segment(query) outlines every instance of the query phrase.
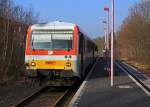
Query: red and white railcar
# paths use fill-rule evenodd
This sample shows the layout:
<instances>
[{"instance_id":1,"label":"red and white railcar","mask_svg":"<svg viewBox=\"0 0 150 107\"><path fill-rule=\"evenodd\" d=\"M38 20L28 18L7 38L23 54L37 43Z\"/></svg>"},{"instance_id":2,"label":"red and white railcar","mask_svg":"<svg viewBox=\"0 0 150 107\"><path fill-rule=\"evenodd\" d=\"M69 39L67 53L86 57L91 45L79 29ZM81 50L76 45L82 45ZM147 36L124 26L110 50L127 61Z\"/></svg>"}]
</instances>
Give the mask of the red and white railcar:
<instances>
[{"instance_id":1,"label":"red and white railcar","mask_svg":"<svg viewBox=\"0 0 150 107\"><path fill-rule=\"evenodd\" d=\"M89 66L93 64L95 60L95 51L96 47L95 43L84 34L76 24L69 23L65 22L56 21L54 22L39 24L35 24L29 27L27 32L26 43L25 57L26 69L26 73L31 76L38 76L39 74L49 78L57 77L64 78L70 78L75 77L82 78L87 74L86 70Z\"/></svg>"}]
</instances>

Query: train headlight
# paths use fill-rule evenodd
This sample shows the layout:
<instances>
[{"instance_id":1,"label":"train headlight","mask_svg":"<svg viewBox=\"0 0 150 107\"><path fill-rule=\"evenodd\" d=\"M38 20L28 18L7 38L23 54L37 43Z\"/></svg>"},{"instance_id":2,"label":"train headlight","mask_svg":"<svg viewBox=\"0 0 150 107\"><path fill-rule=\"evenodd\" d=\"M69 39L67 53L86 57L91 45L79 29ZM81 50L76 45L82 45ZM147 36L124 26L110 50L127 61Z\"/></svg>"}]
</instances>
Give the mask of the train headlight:
<instances>
[{"instance_id":1,"label":"train headlight","mask_svg":"<svg viewBox=\"0 0 150 107\"><path fill-rule=\"evenodd\" d=\"M66 67L71 67L71 62L66 62Z\"/></svg>"},{"instance_id":2,"label":"train headlight","mask_svg":"<svg viewBox=\"0 0 150 107\"><path fill-rule=\"evenodd\" d=\"M36 63L35 62L31 62L31 66L36 66Z\"/></svg>"},{"instance_id":3,"label":"train headlight","mask_svg":"<svg viewBox=\"0 0 150 107\"><path fill-rule=\"evenodd\" d=\"M66 60L67 59L71 59L73 57L70 55L65 55Z\"/></svg>"}]
</instances>

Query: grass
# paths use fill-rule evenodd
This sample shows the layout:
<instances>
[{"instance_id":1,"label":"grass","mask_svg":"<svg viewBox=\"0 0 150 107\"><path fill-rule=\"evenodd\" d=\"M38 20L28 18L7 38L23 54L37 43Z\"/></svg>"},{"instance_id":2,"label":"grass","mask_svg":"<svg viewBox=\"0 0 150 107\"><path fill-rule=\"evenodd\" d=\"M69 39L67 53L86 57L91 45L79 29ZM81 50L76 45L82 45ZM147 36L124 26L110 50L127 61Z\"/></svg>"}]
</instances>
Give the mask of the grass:
<instances>
[{"instance_id":1,"label":"grass","mask_svg":"<svg viewBox=\"0 0 150 107\"><path fill-rule=\"evenodd\" d=\"M136 68L142 73L150 77L150 65L149 64L145 64L140 62L135 61L131 60L133 61L129 60L126 60L127 63L135 67Z\"/></svg>"}]
</instances>

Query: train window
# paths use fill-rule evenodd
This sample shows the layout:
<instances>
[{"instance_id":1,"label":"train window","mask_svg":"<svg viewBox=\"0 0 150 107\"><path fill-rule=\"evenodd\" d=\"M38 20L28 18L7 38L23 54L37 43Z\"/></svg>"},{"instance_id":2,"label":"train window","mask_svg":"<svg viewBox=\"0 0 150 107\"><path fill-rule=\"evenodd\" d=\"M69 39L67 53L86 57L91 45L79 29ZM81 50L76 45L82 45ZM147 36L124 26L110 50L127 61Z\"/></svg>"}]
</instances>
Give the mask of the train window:
<instances>
[{"instance_id":1,"label":"train window","mask_svg":"<svg viewBox=\"0 0 150 107\"><path fill-rule=\"evenodd\" d=\"M93 46L92 42L88 40L86 45L87 49L86 51L88 52L92 52L93 50Z\"/></svg>"},{"instance_id":2,"label":"train window","mask_svg":"<svg viewBox=\"0 0 150 107\"><path fill-rule=\"evenodd\" d=\"M39 49L39 50L43 49L44 51L44 49L51 50L52 46L52 44L51 35L49 34L42 33L44 34L40 33L39 34L37 33L32 33L31 44L32 49Z\"/></svg>"},{"instance_id":3,"label":"train window","mask_svg":"<svg viewBox=\"0 0 150 107\"><path fill-rule=\"evenodd\" d=\"M53 34L52 37L53 49L56 50L68 50L72 49L73 45L73 34Z\"/></svg>"},{"instance_id":4,"label":"train window","mask_svg":"<svg viewBox=\"0 0 150 107\"><path fill-rule=\"evenodd\" d=\"M98 47L96 46L95 46L95 51L99 52L98 51Z\"/></svg>"},{"instance_id":5,"label":"train window","mask_svg":"<svg viewBox=\"0 0 150 107\"><path fill-rule=\"evenodd\" d=\"M65 30L64 32L55 31L55 32L50 31L46 31L42 30L44 31L34 31L32 32L31 41L31 45L32 49L43 50L68 50L72 49L73 45L73 33L67 32L65 34Z\"/></svg>"},{"instance_id":6,"label":"train window","mask_svg":"<svg viewBox=\"0 0 150 107\"><path fill-rule=\"evenodd\" d=\"M83 46L84 42L83 44L84 41L83 34L79 33L79 53L82 53L83 51Z\"/></svg>"}]
</instances>

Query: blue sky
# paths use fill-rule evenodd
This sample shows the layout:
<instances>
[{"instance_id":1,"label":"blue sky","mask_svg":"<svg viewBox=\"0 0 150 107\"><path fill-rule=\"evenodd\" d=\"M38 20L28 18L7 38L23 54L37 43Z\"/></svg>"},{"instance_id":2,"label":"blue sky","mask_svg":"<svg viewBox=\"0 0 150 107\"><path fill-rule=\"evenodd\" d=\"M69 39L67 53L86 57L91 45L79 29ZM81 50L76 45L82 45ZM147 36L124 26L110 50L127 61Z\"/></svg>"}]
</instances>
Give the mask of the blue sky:
<instances>
[{"instance_id":1,"label":"blue sky","mask_svg":"<svg viewBox=\"0 0 150 107\"><path fill-rule=\"evenodd\" d=\"M53 21L58 20L76 23L77 24L86 32L88 33L90 37L94 38L101 35L104 35L102 20L105 16L106 18L106 14L103 10L104 6L108 6L111 7L111 1L113 0L12 0L16 3L15 4L23 6L25 8L30 8L34 9L34 12L38 13L41 21L43 22L48 21ZM129 7L133 5L135 2L139 2L141 0L115 0L115 11L116 9L115 18L115 30L117 30L122 23L122 22L128 14Z\"/></svg>"}]
</instances>

